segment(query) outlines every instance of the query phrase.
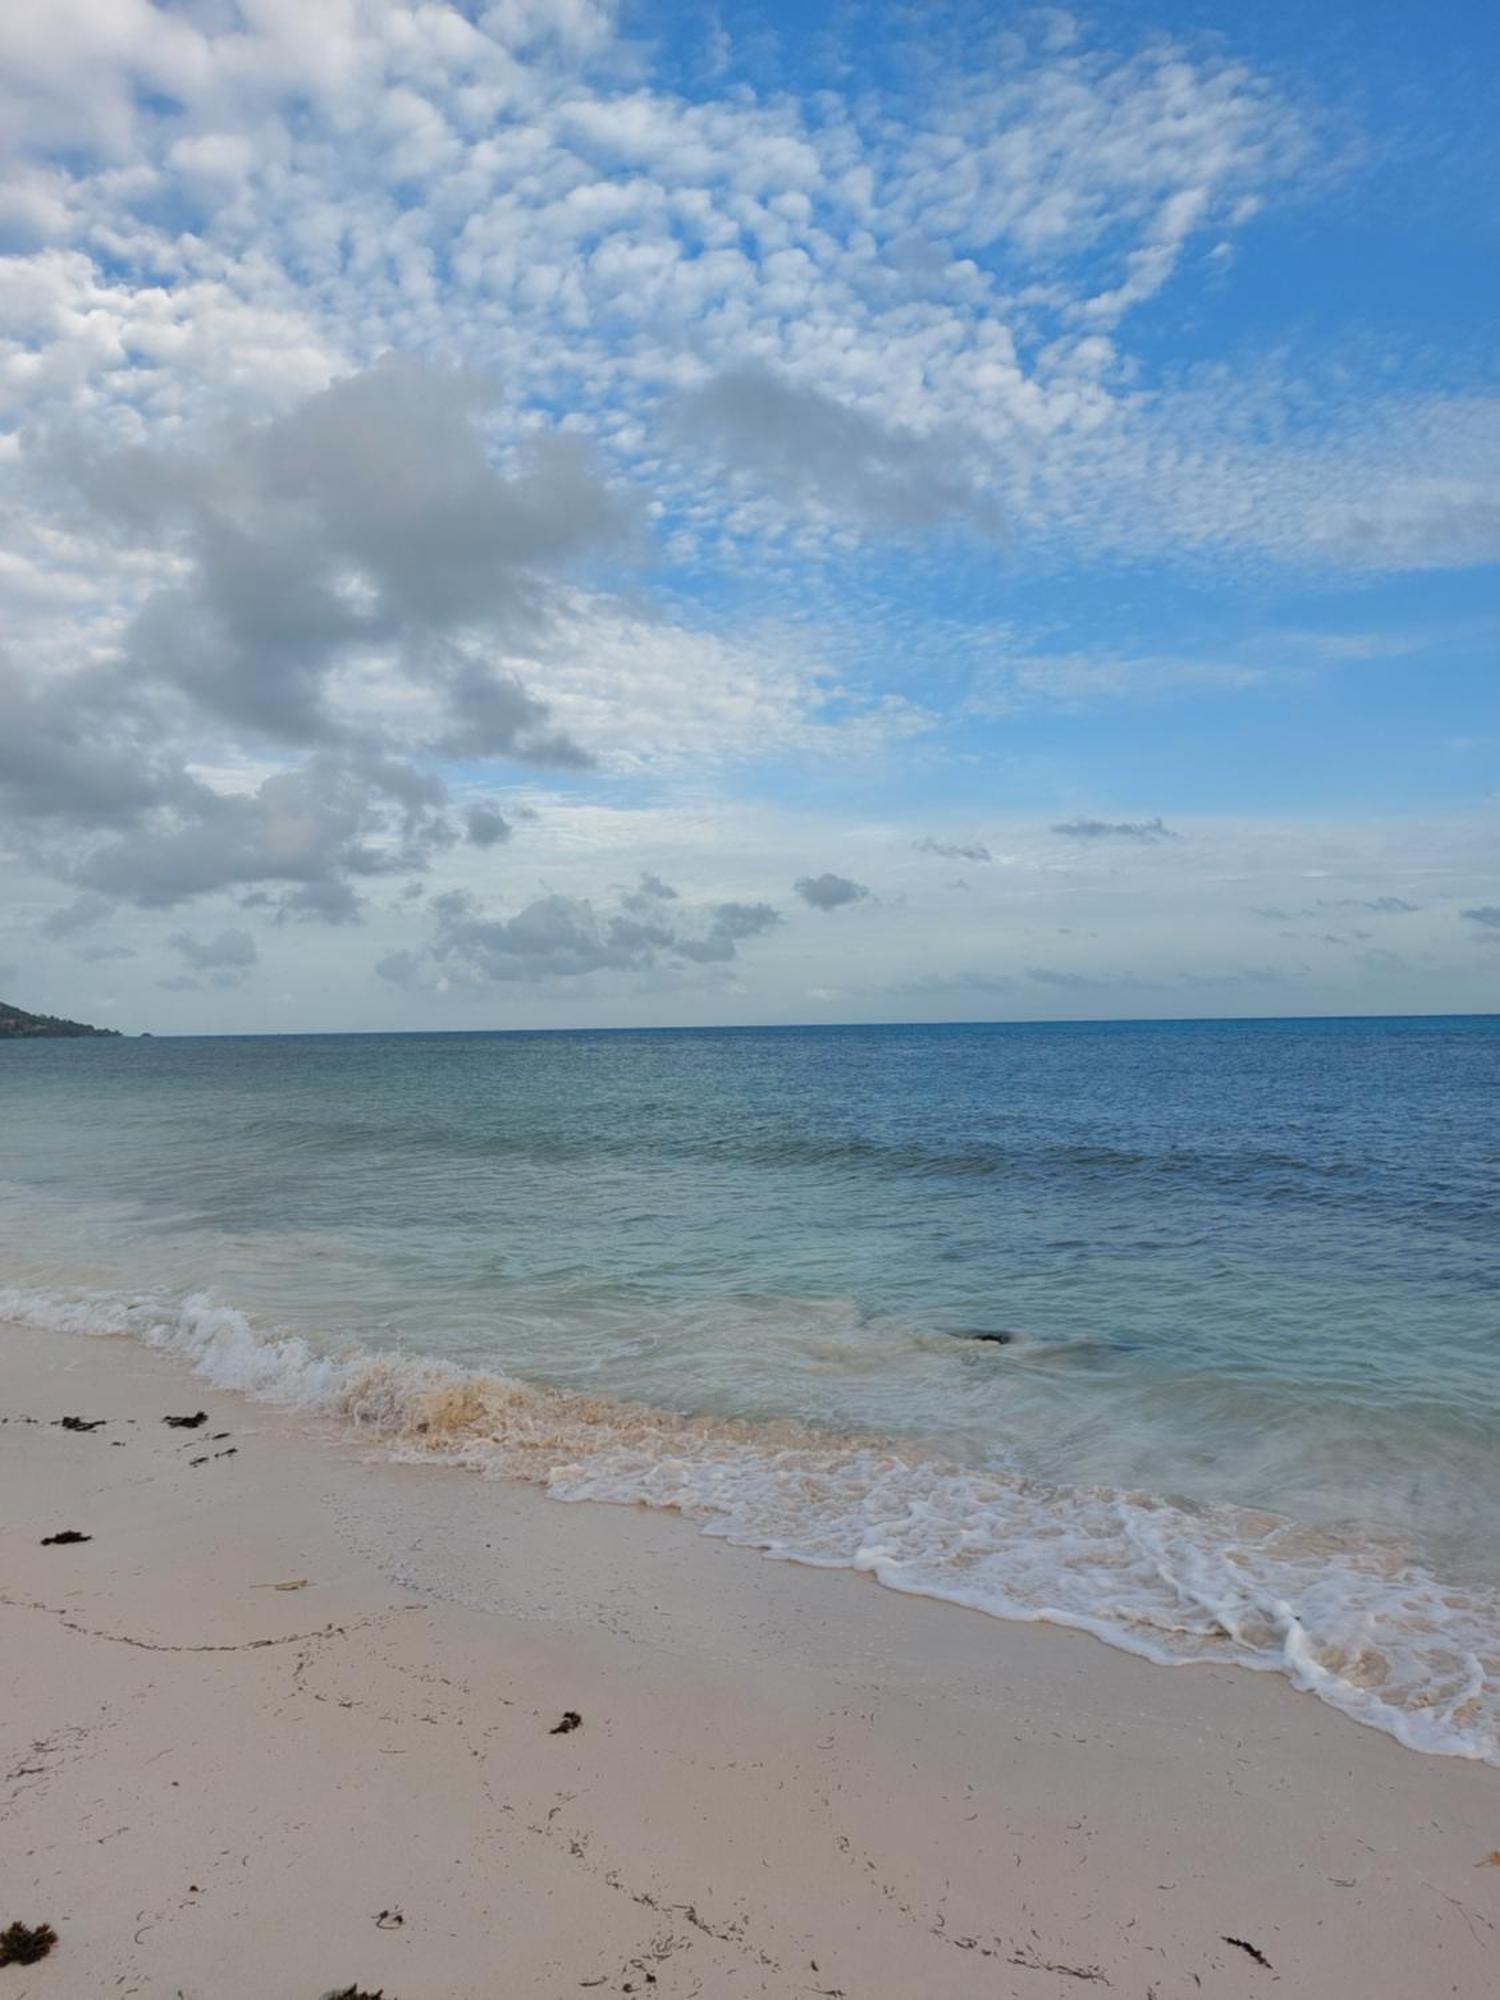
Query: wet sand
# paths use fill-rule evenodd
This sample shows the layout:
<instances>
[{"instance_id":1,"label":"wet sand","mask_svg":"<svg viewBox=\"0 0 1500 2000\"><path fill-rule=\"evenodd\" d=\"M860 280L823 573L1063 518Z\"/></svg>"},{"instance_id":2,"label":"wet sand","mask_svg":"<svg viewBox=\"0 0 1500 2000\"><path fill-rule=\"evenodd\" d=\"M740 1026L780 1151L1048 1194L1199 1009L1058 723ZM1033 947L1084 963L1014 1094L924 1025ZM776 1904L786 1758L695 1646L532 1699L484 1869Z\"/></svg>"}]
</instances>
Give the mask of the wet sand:
<instances>
[{"instance_id":1,"label":"wet sand","mask_svg":"<svg viewBox=\"0 0 1500 2000\"><path fill-rule=\"evenodd\" d=\"M673 1517L549 1501L534 1490L446 1470L367 1462L347 1436L195 1382L174 1362L130 1343L2 1328L0 1347L0 1923L52 1924L59 1942L44 1960L0 1969L0 2000L140 1995L201 2000L309 2000L353 1985L391 2000L557 2000L581 1994L1072 2000L1091 1992L1148 2000L1314 1995L1323 2000L1482 2000L1500 1982L1500 1771L1407 1751L1265 1675L1140 1664L1076 1633L1003 1623L710 1543Z\"/></svg>"}]
</instances>

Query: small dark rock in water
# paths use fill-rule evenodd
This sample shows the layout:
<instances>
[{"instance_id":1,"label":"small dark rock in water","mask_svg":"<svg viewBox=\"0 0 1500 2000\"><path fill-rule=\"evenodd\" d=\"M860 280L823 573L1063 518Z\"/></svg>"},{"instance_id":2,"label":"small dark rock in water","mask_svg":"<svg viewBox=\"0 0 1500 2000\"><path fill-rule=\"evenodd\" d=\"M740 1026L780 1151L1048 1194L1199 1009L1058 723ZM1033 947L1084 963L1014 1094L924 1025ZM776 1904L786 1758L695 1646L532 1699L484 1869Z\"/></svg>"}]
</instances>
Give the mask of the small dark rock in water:
<instances>
[{"instance_id":1,"label":"small dark rock in water","mask_svg":"<svg viewBox=\"0 0 1500 2000\"><path fill-rule=\"evenodd\" d=\"M556 1735L569 1733L581 1726L582 1718L578 1712L570 1710L564 1713L558 1724L550 1730L549 1734Z\"/></svg>"},{"instance_id":2,"label":"small dark rock in water","mask_svg":"<svg viewBox=\"0 0 1500 2000\"><path fill-rule=\"evenodd\" d=\"M1012 1331L1000 1329L989 1330L985 1329L962 1329L959 1337L975 1341L1001 1345L1011 1344L1019 1337Z\"/></svg>"},{"instance_id":3,"label":"small dark rock in water","mask_svg":"<svg viewBox=\"0 0 1500 2000\"><path fill-rule=\"evenodd\" d=\"M27 1965L35 1963L46 1957L58 1942L57 1935L51 1926L46 1924L31 1928L18 1922L13 1922L0 1933L0 1966L15 1964Z\"/></svg>"},{"instance_id":4,"label":"small dark rock in water","mask_svg":"<svg viewBox=\"0 0 1500 2000\"><path fill-rule=\"evenodd\" d=\"M92 1540L91 1534L69 1529L41 1539L41 1546L77 1544Z\"/></svg>"},{"instance_id":5,"label":"small dark rock in water","mask_svg":"<svg viewBox=\"0 0 1500 2000\"><path fill-rule=\"evenodd\" d=\"M76 1416L66 1416L61 1419L55 1420L56 1426L72 1432L91 1432L103 1426L107 1420L86 1420Z\"/></svg>"},{"instance_id":6,"label":"small dark rock in water","mask_svg":"<svg viewBox=\"0 0 1500 2000\"><path fill-rule=\"evenodd\" d=\"M207 1422L207 1412L201 1410L195 1414L187 1416L168 1415L163 1418L163 1422L170 1427L184 1429L195 1429Z\"/></svg>"}]
</instances>

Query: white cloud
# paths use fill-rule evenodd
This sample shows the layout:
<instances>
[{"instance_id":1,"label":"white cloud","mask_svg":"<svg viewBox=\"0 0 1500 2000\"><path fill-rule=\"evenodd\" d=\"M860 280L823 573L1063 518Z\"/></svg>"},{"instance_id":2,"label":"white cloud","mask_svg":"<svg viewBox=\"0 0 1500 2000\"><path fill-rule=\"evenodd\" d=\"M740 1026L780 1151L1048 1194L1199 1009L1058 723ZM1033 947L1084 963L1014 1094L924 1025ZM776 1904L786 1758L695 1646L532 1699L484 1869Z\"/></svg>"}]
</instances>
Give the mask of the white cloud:
<instances>
[{"instance_id":1,"label":"white cloud","mask_svg":"<svg viewBox=\"0 0 1500 2000\"><path fill-rule=\"evenodd\" d=\"M34 200L69 209L71 248L41 251L17 268L35 309L4 315L14 334L3 377L34 417L87 400L97 416L167 422L230 397L277 405L390 346L463 357L505 380L516 419L530 398L564 396L627 456L661 393L739 370L768 370L847 427L879 421L916 450L958 432L974 439L970 505L1042 534L1082 532L1105 503L1120 534L1145 471L1183 494L1143 524L1188 538L1218 469L1182 460L1172 398L1159 408L1131 390L1127 359L1103 333L1164 285L1198 235L1240 228L1266 192L1287 186L1311 145L1306 118L1242 63L1161 43L1131 53L1038 33L972 48L934 18L920 80L884 100L744 93L694 101L638 81L607 8L491 8L476 20L440 0L233 9L70 3L64 32L13 9L4 28ZM800 519L806 491L717 523L734 535ZM688 463L655 471L682 507L714 510L713 488ZM1429 505L1402 530L1430 543L1444 534ZM1359 543L1363 524L1347 520L1328 535Z\"/></svg>"},{"instance_id":2,"label":"white cloud","mask_svg":"<svg viewBox=\"0 0 1500 2000\"><path fill-rule=\"evenodd\" d=\"M578 592L562 597L543 646L517 656L522 670L544 688L556 722L598 756L606 768L624 773L698 770L718 762L795 755L860 756L923 734L934 725L931 713L905 697L863 695L817 655L816 637L771 625L743 627L732 634L676 621L620 599Z\"/></svg>"},{"instance_id":3,"label":"white cloud","mask_svg":"<svg viewBox=\"0 0 1500 2000\"><path fill-rule=\"evenodd\" d=\"M1252 366L1228 347L1195 371L1164 366L1159 329L1264 217L1303 199L1326 144L1308 102L1211 42L1110 42L1070 15L890 14L878 88L853 43L839 91L766 80L714 31L692 94L601 0L56 0L0 11L0 230L0 609L8 639L0 770L9 889L48 963L141 947L132 980L161 971L160 911L188 901L208 946L243 927L286 987L321 1005L322 925L365 922L370 949L467 1005L548 938L659 995L688 980L728 1007L816 989L829 926L803 906L721 961L710 916L656 926L676 943L623 947L638 873L676 882L692 911L758 906L790 882L878 883L841 937L840 995L897 995L919 960L928 993L1146 990L1116 927L1117 895L1135 896L1130 938L1183 982L1275 977L1351 994L1300 934L1269 971L1243 944L1205 870L1235 873L1227 840L1131 841L1110 809L1114 838L1060 842L1045 826L1088 821L1106 791L1058 763L1035 827L952 804L902 814L897 757L934 775L945 721L1017 727L1113 703L1275 688L1322 665L1397 656L1399 634L1271 633L1236 647L1137 644L984 623L1000 580L1137 557L1331 574L1471 564L1500 554L1500 404L1483 385L1339 352L1321 373L1284 350ZM1351 903L1411 893L1399 965L1364 968L1415 993L1490 908L1464 832L1432 844L1431 879L1407 881L1367 830L1321 861ZM1297 908L1291 851L1250 869L1257 902ZM477 898L468 932L414 913L452 890ZM847 801L823 814L751 805L753 790ZM519 778L515 766L572 761L575 784ZM931 861L993 862L959 891ZM103 922L132 921L136 945L84 941ZM184 981L228 975L170 943ZM941 599L950 554L971 590L967 605ZM890 546L909 568L877 604Z\"/></svg>"}]
</instances>

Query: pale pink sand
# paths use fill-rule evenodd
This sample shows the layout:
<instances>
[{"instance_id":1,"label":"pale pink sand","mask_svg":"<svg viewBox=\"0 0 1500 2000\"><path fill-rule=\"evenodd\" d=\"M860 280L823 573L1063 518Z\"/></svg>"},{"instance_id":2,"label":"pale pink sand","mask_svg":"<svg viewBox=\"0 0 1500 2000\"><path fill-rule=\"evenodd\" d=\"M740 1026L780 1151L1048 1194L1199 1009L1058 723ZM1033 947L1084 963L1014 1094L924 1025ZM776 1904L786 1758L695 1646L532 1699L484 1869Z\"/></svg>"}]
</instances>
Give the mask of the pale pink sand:
<instances>
[{"instance_id":1,"label":"pale pink sand","mask_svg":"<svg viewBox=\"0 0 1500 2000\"><path fill-rule=\"evenodd\" d=\"M51 1921L62 1942L41 1965L0 1970L0 2000L140 1995L187 2000L311 2000L354 1979L394 2000L559 2000L589 1991L660 1997L843 1994L847 2000L1318 1997L1322 2000L1486 2000L1500 1991L1500 1866L1500 1771L1412 1754L1262 1675L1141 1665L1076 1634L1001 1623L705 1542L677 1519L558 1502L458 1472L367 1463L330 1433L193 1382L174 1364L129 1343L0 1329L0 1923ZM227 1442L164 1428L162 1414L201 1407ZM92 1532L87 1545L43 1549L39 1538L65 1526ZM88 1436L52 1427L67 1412L110 1420ZM565 1708L582 1712L576 1733L548 1734ZM1270 1971L1224 1938L1254 1942Z\"/></svg>"}]
</instances>

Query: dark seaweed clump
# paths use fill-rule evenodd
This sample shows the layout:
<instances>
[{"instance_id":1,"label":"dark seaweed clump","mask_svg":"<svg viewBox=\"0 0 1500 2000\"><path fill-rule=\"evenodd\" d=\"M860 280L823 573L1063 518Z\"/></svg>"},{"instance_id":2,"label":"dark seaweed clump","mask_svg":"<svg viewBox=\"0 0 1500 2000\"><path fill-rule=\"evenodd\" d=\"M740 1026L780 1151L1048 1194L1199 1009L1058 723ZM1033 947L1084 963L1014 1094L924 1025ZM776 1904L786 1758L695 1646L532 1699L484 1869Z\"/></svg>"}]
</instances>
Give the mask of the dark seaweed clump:
<instances>
[{"instance_id":1,"label":"dark seaweed clump","mask_svg":"<svg viewBox=\"0 0 1500 2000\"><path fill-rule=\"evenodd\" d=\"M0 1966L15 1964L27 1965L35 1963L46 1957L58 1942L57 1934L50 1925L44 1924L31 1928L16 1921L0 1932Z\"/></svg>"}]
</instances>

